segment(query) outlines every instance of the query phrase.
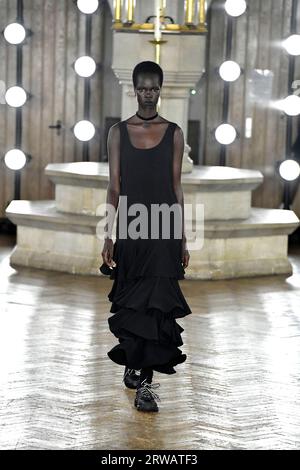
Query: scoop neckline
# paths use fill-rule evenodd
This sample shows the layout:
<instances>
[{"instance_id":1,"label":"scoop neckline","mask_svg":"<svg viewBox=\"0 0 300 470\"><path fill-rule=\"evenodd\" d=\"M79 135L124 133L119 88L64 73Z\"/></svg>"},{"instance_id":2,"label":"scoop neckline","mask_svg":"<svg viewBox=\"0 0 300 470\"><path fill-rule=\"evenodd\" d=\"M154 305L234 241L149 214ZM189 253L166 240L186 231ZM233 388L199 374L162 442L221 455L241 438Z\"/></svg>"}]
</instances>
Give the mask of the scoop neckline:
<instances>
[{"instance_id":1,"label":"scoop neckline","mask_svg":"<svg viewBox=\"0 0 300 470\"><path fill-rule=\"evenodd\" d=\"M168 122L168 125L165 131L163 136L158 144L152 147L148 148L139 148L134 146L131 141L127 126L127 122L125 121L124 120L125 127L127 134L128 140L132 148L136 150L143 151L153 150L161 145L165 138L169 128L170 128L171 122Z\"/></svg>"}]
</instances>

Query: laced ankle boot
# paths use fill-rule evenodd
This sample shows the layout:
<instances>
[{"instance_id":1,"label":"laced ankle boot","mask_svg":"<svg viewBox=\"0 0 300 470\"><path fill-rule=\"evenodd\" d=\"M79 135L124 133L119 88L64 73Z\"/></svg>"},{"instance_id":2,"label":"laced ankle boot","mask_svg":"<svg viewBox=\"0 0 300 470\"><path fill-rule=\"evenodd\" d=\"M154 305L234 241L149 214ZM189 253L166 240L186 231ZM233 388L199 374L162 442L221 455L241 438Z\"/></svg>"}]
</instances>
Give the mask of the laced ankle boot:
<instances>
[{"instance_id":1,"label":"laced ankle boot","mask_svg":"<svg viewBox=\"0 0 300 470\"><path fill-rule=\"evenodd\" d=\"M155 399L160 401L159 395L153 391L161 385L158 383L152 384L153 373L153 369L142 369L139 382L137 387L136 396L134 402L135 407L140 411L159 411L159 409Z\"/></svg>"},{"instance_id":2,"label":"laced ankle boot","mask_svg":"<svg viewBox=\"0 0 300 470\"><path fill-rule=\"evenodd\" d=\"M151 384L153 377L153 369L151 368L142 368L140 374L139 381L137 387L138 388L142 386L142 382L146 381L149 384Z\"/></svg>"},{"instance_id":3,"label":"laced ankle boot","mask_svg":"<svg viewBox=\"0 0 300 470\"><path fill-rule=\"evenodd\" d=\"M123 377L123 381L127 388L134 389L136 389L139 383L140 377L140 375L136 374L136 370L134 369L128 368L126 365Z\"/></svg>"}]
</instances>

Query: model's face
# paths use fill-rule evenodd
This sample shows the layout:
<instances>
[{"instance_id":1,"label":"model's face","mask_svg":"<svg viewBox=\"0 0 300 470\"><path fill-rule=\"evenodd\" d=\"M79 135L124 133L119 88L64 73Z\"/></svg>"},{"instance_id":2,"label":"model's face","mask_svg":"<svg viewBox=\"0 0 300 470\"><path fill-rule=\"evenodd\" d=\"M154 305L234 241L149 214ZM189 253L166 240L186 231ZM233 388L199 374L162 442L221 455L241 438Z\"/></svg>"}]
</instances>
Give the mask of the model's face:
<instances>
[{"instance_id":1,"label":"model's face","mask_svg":"<svg viewBox=\"0 0 300 470\"><path fill-rule=\"evenodd\" d=\"M139 105L143 108L148 107L155 107L159 98L161 89L159 83L159 78L156 74L152 75L145 75L139 74L137 80L137 85L135 91Z\"/></svg>"}]
</instances>

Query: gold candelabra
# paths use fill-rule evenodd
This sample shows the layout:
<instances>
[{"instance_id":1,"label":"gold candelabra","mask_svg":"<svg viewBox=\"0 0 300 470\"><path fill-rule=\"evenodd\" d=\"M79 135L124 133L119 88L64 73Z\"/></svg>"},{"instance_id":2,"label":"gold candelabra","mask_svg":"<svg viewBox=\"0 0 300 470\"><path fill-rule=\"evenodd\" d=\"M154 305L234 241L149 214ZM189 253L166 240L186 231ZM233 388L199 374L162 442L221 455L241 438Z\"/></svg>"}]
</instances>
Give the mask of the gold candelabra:
<instances>
[{"instance_id":1,"label":"gold candelabra","mask_svg":"<svg viewBox=\"0 0 300 470\"><path fill-rule=\"evenodd\" d=\"M154 12L155 19L154 23L135 23L134 14L135 14L136 0L114 0L114 8L113 29L118 30L143 30L154 31L155 39L157 42L161 40L162 30L165 32L173 32L193 34L207 33L206 22L206 0L184 0L184 24L164 23L165 15L167 7L167 0L153 0Z\"/></svg>"}]
</instances>

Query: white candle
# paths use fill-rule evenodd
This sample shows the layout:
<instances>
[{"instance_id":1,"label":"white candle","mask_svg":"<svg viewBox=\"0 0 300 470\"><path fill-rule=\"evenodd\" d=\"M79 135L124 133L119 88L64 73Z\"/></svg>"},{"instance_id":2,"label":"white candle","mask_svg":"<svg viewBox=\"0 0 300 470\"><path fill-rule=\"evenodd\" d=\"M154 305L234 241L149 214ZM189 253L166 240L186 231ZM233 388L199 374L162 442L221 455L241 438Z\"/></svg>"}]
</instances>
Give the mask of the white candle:
<instances>
[{"instance_id":1,"label":"white candle","mask_svg":"<svg viewBox=\"0 0 300 470\"><path fill-rule=\"evenodd\" d=\"M161 38L160 17L160 0L155 0L155 16L156 14L155 23L155 38L156 40L160 40Z\"/></svg>"}]
</instances>

